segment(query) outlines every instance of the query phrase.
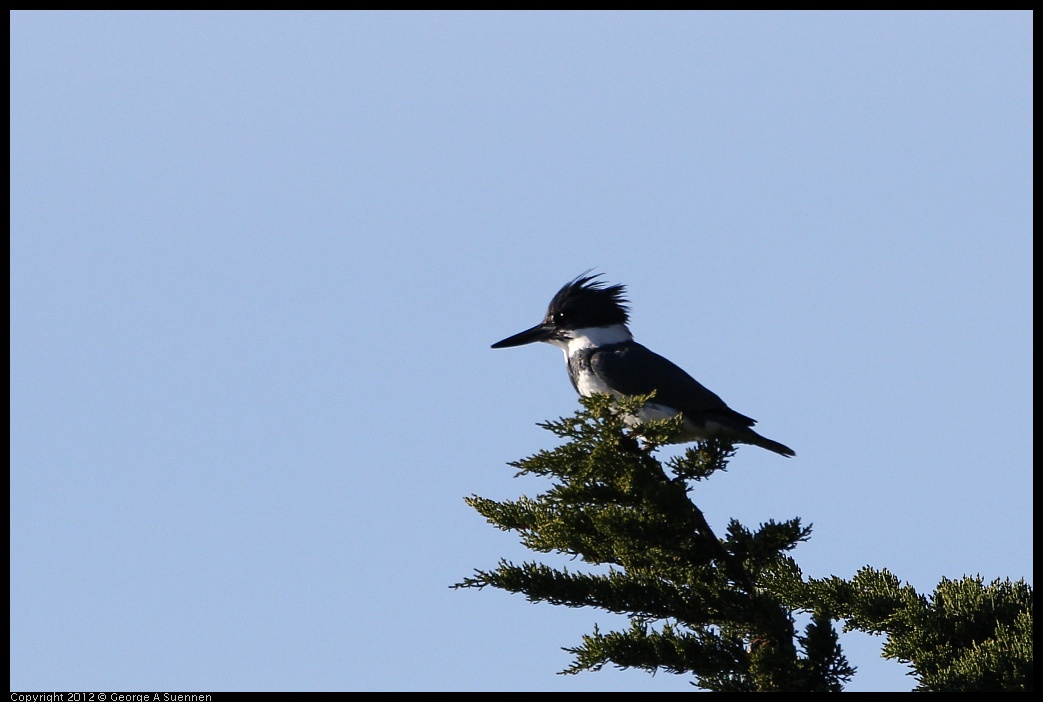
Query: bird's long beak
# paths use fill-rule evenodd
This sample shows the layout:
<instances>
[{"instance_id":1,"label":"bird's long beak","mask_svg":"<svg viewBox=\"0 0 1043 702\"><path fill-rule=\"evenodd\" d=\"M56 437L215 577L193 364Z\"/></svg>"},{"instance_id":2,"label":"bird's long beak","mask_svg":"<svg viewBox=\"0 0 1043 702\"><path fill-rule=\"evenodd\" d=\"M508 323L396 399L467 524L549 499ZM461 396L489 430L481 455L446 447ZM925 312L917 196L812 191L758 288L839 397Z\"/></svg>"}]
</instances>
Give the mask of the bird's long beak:
<instances>
[{"instance_id":1,"label":"bird's long beak","mask_svg":"<svg viewBox=\"0 0 1043 702\"><path fill-rule=\"evenodd\" d=\"M548 323L541 323L529 329L492 344L491 348L495 349L519 346L531 343L549 340L554 334L555 330L554 326Z\"/></svg>"}]
</instances>

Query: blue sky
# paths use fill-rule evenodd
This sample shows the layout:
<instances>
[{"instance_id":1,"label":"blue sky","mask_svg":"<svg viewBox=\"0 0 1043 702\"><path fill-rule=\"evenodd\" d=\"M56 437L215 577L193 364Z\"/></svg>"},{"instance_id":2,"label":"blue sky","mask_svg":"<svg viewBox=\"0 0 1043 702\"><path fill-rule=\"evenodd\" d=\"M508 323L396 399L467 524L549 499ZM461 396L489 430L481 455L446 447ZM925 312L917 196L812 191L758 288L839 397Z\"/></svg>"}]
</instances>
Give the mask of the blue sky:
<instances>
[{"instance_id":1,"label":"blue sky","mask_svg":"<svg viewBox=\"0 0 1043 702\"><path fill-rule=\"evenodd\" d=\"M559 676L582 633L621 625L603 612L536 605L499 591L453 591L448 586L501 558L536 558L465 506L464 495L509 498L546 488L505 465L555 442L534 424L578 407L558 350L545 345L493 351L489 344L536 323L559 285L591 267L629 288L635 338L672 359L799 455L791 461L751 447L693 494L713 526L801 517L815 532L794 554L807 575L849 577L861 566L885 567L926 593L943 577L1028 578L1032 575L1032 19L1030 13L359 13L13 12L11 27L11 685L13 690L685 690L689 678L632 671ZM852 634L842 640L858 673L849 690L910 690L905 666L878 658L881 639Z\"/></svg>"}]
</instances>

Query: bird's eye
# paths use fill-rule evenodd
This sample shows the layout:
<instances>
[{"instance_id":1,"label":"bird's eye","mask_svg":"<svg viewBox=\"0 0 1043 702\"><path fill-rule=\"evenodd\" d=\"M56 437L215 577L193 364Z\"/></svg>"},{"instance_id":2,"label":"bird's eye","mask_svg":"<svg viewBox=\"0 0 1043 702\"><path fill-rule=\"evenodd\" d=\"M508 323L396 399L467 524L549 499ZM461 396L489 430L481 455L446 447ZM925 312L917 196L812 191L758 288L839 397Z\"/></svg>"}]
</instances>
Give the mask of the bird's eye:
<instances>
[{"instance_id":1,"label":"bird's eye","mask_svg":"<svg viewBox=\"0 0 1043 702\"><path fill-rule=\"evenodd\" d=\"M561 311L558 311L553 314L553 322L559 323L563 321L566 317L565 313Z\"/></svg>"}]
</instances>

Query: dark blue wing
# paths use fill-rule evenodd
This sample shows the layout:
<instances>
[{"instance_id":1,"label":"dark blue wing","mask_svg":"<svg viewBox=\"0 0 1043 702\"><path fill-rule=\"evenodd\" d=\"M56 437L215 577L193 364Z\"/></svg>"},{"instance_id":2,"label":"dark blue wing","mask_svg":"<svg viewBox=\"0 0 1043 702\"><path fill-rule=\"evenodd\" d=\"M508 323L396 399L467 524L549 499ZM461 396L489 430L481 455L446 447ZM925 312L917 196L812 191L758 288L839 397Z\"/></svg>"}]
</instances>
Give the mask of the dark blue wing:
<instances>
[{"instance_id":1,"label":"dark blue wing","mask_svg":"<svg viewBox=\"0 0 1043 702\"><path fill-rule=\"evenodd\" d=\"M635 342L605 347L594 350L590 357L591 370L624 395L645 394L656 390L654 401L677 409L695 422L714 417L749 426L755 423L752 419L729 409L721 398L698 382L676 364Z\"/></svg>"}]
</instances>

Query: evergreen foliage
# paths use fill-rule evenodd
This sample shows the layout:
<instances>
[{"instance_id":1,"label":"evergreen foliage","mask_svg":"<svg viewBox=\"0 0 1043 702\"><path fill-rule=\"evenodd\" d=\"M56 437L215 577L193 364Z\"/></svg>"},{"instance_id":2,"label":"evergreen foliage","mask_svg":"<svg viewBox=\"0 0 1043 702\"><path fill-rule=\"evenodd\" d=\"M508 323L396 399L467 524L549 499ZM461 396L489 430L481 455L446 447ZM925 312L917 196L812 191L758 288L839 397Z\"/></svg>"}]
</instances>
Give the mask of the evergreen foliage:
<instances>
[{"instance_id":1,"label":"evergreen foliage","mask_svg":"<svg viewBox=\"0 0 1043 702\"><path fill-rule=\"evenodd\" d=\"M530 601L600 609L629 617L630 628L604 633L597 628L568 650L574 661L563 673L572 674L613 666L693 675L697 686L711 691L841 691L855 672L842 653L833 620L847 620L846 628L889 635L883 654L911 664L923 690L1031 689L1031 589L1021 581L982 585L981 580L943 581L932 599L924 598L886 571L863 569L850 581L834 578L806 580L789 553L811 533L798 519L766 522L753 531L732 520L723 539L716 536L690 497L692 485L723 469L734 452L732 445L714 440L695 444L680 455L660 463L654 452L680 430L680 418L649 422L631 431L624 420L652 396L615 399L603 395L580 399L583 407L575 415L540 425L567 441L512 464L521 473L551 478L551 488L536 497L497 501L473 495L465 500L496 527L517 533L526 547L536 552L565 554L586 565L581 569L555 568L535 562L517 564L502 560L493 570L479 570L453 587L478 588L490 586L525 595ZM808 622L798 634L794 616Z\"/></svg>"},{"instance_id":2,"label":"evergreen foliage","mask_svg":"<svg viewBox=\"0 0 1043 702\"><path fill-rule=\"evenodd\" d=\"M865 567L849 582L835 577L809 581L809 591L817 605L831 611L833 616L847 621L845 628L888 635L883 655L911 665L918 682L917 691L1031 691L1033 682L1032 653L1032 589L1023 581L995 580L987 586L981 577L965 577L959 580L942 579L932 597L921 596L911 585L900 585L898 578L889 572Z\"/></svg>"}]
</instances>

